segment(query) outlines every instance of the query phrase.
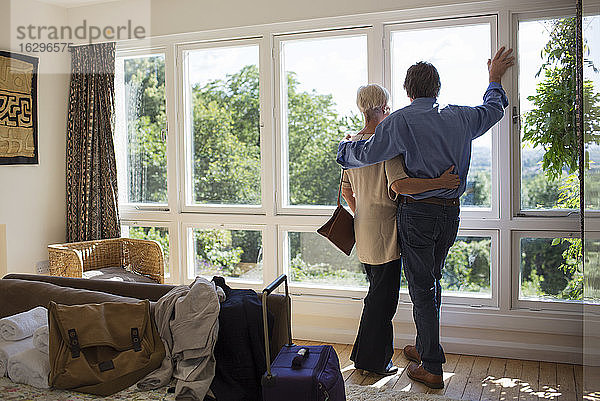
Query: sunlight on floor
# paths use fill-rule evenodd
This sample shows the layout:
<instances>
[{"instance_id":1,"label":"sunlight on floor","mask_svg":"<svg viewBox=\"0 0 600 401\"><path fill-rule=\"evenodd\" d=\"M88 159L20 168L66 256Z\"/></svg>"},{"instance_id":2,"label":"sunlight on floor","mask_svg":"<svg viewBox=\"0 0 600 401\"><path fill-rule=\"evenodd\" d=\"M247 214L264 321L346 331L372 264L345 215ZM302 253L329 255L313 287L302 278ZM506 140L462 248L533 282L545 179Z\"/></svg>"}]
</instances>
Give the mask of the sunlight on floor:
<instances>
[{"instance_id":1,"label":"sunlight on floor","mask_svg":"<svg viewBox=\"0 0 600 401\"><path fill-rule=\"evenodd\" d=\"M482 382L482 386L486 387L490 385L498 388L505 389L519 387L519 392L528 394L541 399L553 399L562 395L562 393L555 388L550 386L544 386L538 391L532 388L528 382L521 381L520 379L504 377L502 378L496 378L492 376L487 376ZM497 390L492 388L490 390L491 394Z\"/></svg>"},{"instance_id":2,"label":"sunlight on floor","mask_svg":"<svg viewBox=\"0 0 600 401\"><path fill-rule=\"evenodd\" d=\"M370 385L370 387L381 388L386 385L389 381L396 377L401 375L403 371L403 369L399 369L398 373L389 376L385 376L376 382Z\"/></svg>"},{"instance_id":3,"label":"sunlight on floor","mask_svg":"<svg viewBox=\"0 0 600 401\"><path fill-rule=\"evenodd\" d=\"M451 372L444 372L443 375L443 379L445 382L449 380L449 379L455 375L455 373Z\"/></svg>"},{"instance_id":4,"label":"sunlight on floor","mask_svg":"<svg viewBox=\"0 0 600 401\"><path fill-rule=\"evenodd\" d=\"M354 364L352 363L342 368L341 371L343 373L347 371L355 369Z\"/></svg>"},{"instance_id":5,"label":"sunlight on floor","mask_svg":"<svg viewBox=\"0 0 600 401\"><path fill-rule=\"evenodd\" d=\"M583 395L583 399L587 401L600 401L600 392L591 392Z\"/></svg>"}]
</instances>

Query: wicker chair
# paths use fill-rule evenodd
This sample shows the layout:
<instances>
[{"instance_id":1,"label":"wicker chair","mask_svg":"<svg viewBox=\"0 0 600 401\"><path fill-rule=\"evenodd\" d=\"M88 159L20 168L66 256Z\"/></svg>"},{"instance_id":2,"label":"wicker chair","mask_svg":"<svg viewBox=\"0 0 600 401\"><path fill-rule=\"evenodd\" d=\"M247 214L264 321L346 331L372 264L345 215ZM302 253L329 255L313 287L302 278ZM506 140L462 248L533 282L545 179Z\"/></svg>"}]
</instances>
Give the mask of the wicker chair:
<instances>
[{"instance_id":1,"label":"wicker chair","mask_svg":"<svg viewBox=\"0 0 600 401\"><path fill-rule=\"evenodd\" d=\"M74 277L81 278L83 272L110 267L122 267L128 270L150 278L160 284L164 283L164 268L163 253L159 244L156 241L125 238L117 238L92 241L48 245L49 257L49 271L52 276Z\"/></svg>"}]
</instances>

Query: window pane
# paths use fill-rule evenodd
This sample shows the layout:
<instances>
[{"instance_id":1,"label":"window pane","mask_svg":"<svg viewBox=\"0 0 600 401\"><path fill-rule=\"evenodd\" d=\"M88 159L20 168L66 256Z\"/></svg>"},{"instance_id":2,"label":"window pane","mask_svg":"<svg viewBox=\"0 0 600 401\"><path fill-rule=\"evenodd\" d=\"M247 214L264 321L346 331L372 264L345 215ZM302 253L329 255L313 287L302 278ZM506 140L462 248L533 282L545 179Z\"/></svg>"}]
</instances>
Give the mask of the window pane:
<instances>
[{"instance_id":1,"label":"window pane","mask_svg":"<svg viewBox=\"0 0 600 401\"><path fill-rule=\"evenodd\" d=\"M287 232L288 258L288 270L291 281L304 284L316 284L337 287L367 287L367 280L362 265L356 257L355 248L349 257L335 247L326 239L317 233L309 232Z\"/></svg>"},{"instance_id":2,"label":"window pane","mask_svg":"<svg viewBox=\"0 0 600 401\"><path fill-rule=\"evenodd\" d=\"M358 86L367 84L367 35L285 41L282 43L282 77L285 108L283 130L287 134L288 160L282 162L288 167L286 193L283 201L289 205L332 205L336 203L340 173L340 168L335 159L338 145L345 133L360 130L363 122L355 103Z\"/></svg>"},{"instance_id":3,"label":"window pane","mask_svg":"<svg viewBox=\"0 0 600 401\"><path fill-rule=\"evenodd\" d=\"M451 292L485 294L491 297L491 286L490 282L491 270L491 237L470 237L459 236L449 252L445 262L445 266L443 270L441 283L444 290Z\"/></svg>"},{"instance_id":4,"label":"window pane","mask_svg":"<svg viewBox=\"0 0 600 401\"><path fill-rule=\"evenodd\" d=\"M151 203L167 204L166 115L165 88L165 67L164 54L138 57L117 58L115 74L115 93L116 125L115 146L121 203Z\"/></svg>"},{"instance_id":5,"label":"window pane","mask_svg":"<svg viewBox=\"0 0 600 401\"><path fill-rule=\"evenodd\" d=\"M162 249L165 266L164 269L165 277L170 277L169 250L169 232L168 228L164 227L140 226L121 225L121 237L148 240L152 240L158 242Z\"/></svg>"},{"instance_id":6,"label":"window pane","mask_svg":"<svg viewBox=\"0 0 600 401\"><path fill-rule=\"evenodd\" d=\"M520 299L530 299L546 301L581 300L583 291L583 279L581 259L581 243L580 239L558 238L527 238L521 238L520 245L521 262L520 267Z\"/></svg>"},{"instance_id":7,"label":"window pane","mask_svg":"<svg viewBox=\"0 0 600 401\"><path fill-rule=\"evenodd\" d=\"M438 101L441 107L447 104L474 106L480 105L488 82L488 72L484 62L490 57L491 49L490 23L422 29L399 30L391 32L392 96L394 110L409 105L409 100L403 87L407 69L416 62L427 61L435 66L440 76L441 89ZM461 199L462 206L491 207L491 173L492 137L490 132L473 141L471 160L466 190Z\"/></svg>"},{"instance_id":8,"label":"window pane","mask_svg":"<svg viewBox=\"0 0 600 401\"><path fill-rule=\"evenodd\" d=\"M579 207L579 182L576 175L577 165L577 141L574 125L573 105L575 101L574 80L575 68L574 25L576 21L572 18L528 21L519 21L518 55L519 59L519 96L521 119L521 209L551 209L556 208L571 209Z\"/></svg>"},{"instance_id":9,"label":"window pane","mask_svg":"<svg viewBox=\"0 0 600 401\"><path fill-rule=\"evenodd\" d=\"M449 251L442 274L441 284L444 291L443 294L452 296L471 295L491 297L491 237L459 236ZM408 288L403 268L402 277L402 288Z\"/></svg>"},{"instance_id":10,"label":"window pane","mask_svg":"<svg viewBox=\"0 0 600 401\"><path fill-rule=\"evenodd\" d=\"M192 204L236 204L261 205L261 183L259 97L259 49L257 45L248 46L201 49L186 52L189 99L188 108L191 121L187 121L191 129L191 158L192 192Z\"/></svg>"},{"instance_id":11,"label":"window pane","mask_svg":"<svg viewBox=\"0 0 600 401\"><path fill-rule=\"evenodd\" d=\"M231 277L237 278L247 281L262 282L262 262L263 258L262 237L261 231L216 229L193 229L193 238L195 275Z\"/></svg>"}]
</instances>

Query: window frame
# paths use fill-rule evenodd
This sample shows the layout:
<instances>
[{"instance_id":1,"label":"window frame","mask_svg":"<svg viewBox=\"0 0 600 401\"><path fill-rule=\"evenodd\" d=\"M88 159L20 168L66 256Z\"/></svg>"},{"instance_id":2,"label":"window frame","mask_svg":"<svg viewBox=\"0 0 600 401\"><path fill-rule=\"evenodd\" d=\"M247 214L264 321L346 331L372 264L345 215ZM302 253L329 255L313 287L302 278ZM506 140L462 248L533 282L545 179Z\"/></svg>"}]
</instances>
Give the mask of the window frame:
<instances>
[{"instance_id":1,"label":"window frame","mask_svg":"<svg viewBox=\"0 0 600 401\"><path fill-rule=\"evenodd\" d=\"M169 125L170 119L169 115L168 76L168 64L167 57L168 49L164 46L152 47L133 49L120 49L116 51L115 58L116 68L121 64L121 60L129 58L137 58L152 57L158 55L162 55L165 63L165 110L167 119L165 130L165 134L167 141L166 149L167 169L166 191L167 195L167 203L155 203L129 202L129 198L123 204L119 198L119 212L147 211L168 212L172 209L171 192L174 186L169 184L170 172L172 169L172 158L169 152ZM120 93L117 90L117 85L115 85L115 143L123 144L127 145L124 150L117 146L115 146L116 159L123 159L123 152L125 163L127 163L127 152L129 145L127 142L127 131L125 126L125 138L118 133L119 124L116 122L124 117L125 110L118 108L116 99ZM125 166L125 176L129 174L128 166ZM115 71L115 80L121 75ZM128 198L128 192L124 196ZM117 177L120 175L117 170ZM120 157L116 155L121 153Z\"/></svg>"},{"instance_id":2,"label":"window frame","mask_svg":"<svg viewBox=\"0 0 600 401\"><path fill-rule=\"evenodd\" d=\"M391 45L392 33L398 31L406 31L424 29L430 29L452 27L457 27L469 25L490 24L490 45L491 53L490 58L497 51L498 45L498 15L479 15L444 19L426 20L388 24L384 24L384 37L383 41L385 56L383 63L384 67L384 77L385 87L389 89L391 95L393 96L392 50ZM500 212L499 189L500 185L499 180L498 168L499 164L499 125L495 124L485 135L491 135L491 146L490 207L461 206L461 217L470 218L476 218L495 219L499 218ZM482 96L485 91L487 81L482 84ZM394 104L394 99L392 98L390 103Z\"/></svg>"},{"instance_id":3,"label":"window frame","mask_svg":"<svg viewBox=\"0 0 600 401\"><path fill-rule=\"evenodd\" d=\"M274 98L273 117L276 134L275 139L276 150L275 154L276 174L276 215L302 215L321 216L330 215L336 206L332 205L291 205L285 203L289 201L288 139L287 126L287 84L285 84L283 54L283 42L297 40L315 39L324 38L322 39L350 36L365 36L367 48L367 78L369 82L373 79L369 57L371 53L372 39L375 30L371 27L358 26L338 29L329 29L281 34L273 34L273 66Z\"/></svg>"},{"instance_id":4,"label":"window frame","mask_svg":"<svg viewBox=\"0 0 600 401\"><path fill-rule=\"evenodd\" d=\"M185 213L266 214L267 210L266 163L266 153L264 135L264 105L262 61L263 41L261 37L252 37L248 38L236 38L193 42L193 43L176 44L176 58L178 77L177 82L178 126L180 134L178 150L181 156L180 158L178 183L180 187L179 195L179 204L181 211ZM261 163L260 175L261 185L261 205L216 204L218 203L193 204L193 176L191 156L193 149L190 107L189 75L187 57L187 53L196 50L243 47L256 45L258 52L259 86L260 151Z\"/></svg>"},{"instance_id":5,"label":"window frame","mask_svg":"<svg viewBox=\"0 0 600 401\"><path fill-rule=\"evenodd\" d=\"M513 67L514 71L512 75L512 84L514 89L509 97L510 104L508 111L511 117L510 128L512 140L513 170L513 182L512 215L515 217L527 217L538 218L542 217L574 219L579 219L580 210L562 209L522 209L521 200L521 179L522 175L521 166L522 157L521 152L521 111L519 77L520 73L518 52L519 36L519 23L529 21L544 20L560 18L567 18L570 14L575 16L575 9L566 7L550 11L541 11L516 13L512 15L512 28L511 32L513 48L517 48L517 56ZM595 215L600 217L600 212Z\"/></svg>"}]
</instances>

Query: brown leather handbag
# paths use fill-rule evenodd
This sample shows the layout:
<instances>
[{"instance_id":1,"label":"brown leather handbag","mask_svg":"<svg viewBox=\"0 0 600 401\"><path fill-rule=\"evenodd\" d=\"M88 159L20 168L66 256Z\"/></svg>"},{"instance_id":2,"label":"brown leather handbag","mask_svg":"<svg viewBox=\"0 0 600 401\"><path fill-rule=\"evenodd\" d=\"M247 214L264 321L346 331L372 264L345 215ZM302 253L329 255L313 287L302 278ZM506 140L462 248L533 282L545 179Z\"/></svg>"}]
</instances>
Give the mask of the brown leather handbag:
<instances>
[{"instance_id":1,"label":"brown leather handbag","mask_svg":"<svg viewBox=\"0 0 600 401\"><path fill-rule=\"evenodd\" d=\"M134 384L149 373L160 366L165 356L165 349L150 313L150 304L147 299L138 303L111 302L68 306L50 302L48 309L49 319L49 355L51 370L48 383L55 388L72 390L105 396L113 394Z\"/></svg>"},{"instance_id":2,"label":"brown leather handbag","mask_svg":"<svg viewBox=\"0 0 600 401\"><path fill-rule=\"evenodd\" d=\"M337 201L337 207L329 220L321 227L316 232L327 238L339 249L347 255L350 255L355 243L354 220L352 215L342 206L340 201L343 176L343 169L341 175Z\"/></svg>"}]
</instances>

